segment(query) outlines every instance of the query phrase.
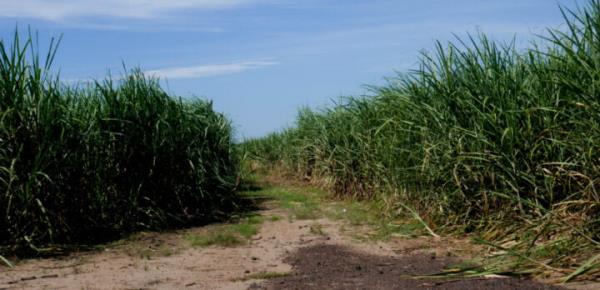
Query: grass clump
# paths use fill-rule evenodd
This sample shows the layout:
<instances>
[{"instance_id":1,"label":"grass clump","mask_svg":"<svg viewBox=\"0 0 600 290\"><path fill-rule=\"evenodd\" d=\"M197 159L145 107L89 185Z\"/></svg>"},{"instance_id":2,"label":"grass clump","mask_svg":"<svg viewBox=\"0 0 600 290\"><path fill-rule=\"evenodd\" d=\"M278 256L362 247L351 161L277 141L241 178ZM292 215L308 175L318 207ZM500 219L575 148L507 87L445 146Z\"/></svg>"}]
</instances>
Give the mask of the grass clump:
<instances>
[{"instance_id":1,"label":"grass clump","mask_svg":"<svg viewBox=\"0 0 600 290\"><path fill-rule=\"evenodd\" d=\"M49 244L89 244L120 237L125 233L141 230L154 230L200 223L210 221L233 206L235 201L234 189L237 175L237 159L232 150L232 130L229 120L213 110L211 102L200 100L184 100L171 97L161 88L157 79L145 77L141 71L133 70L117 80L108 79L77 88L67 86L51 74L51 66L58 41L52 40L48 53L42 54L36 50L31 37L23 41L16 32L13 41L0 40L0 247L38 253Z\"/></svg>"},{"instance_id":2,"label":"grass clump","mask_svg":"<svg viewBox=\"0 0 600 290\"><path fill-rule=\"evenodd\" d=\"M245 195L257 198L267 198L271 199L284 209L288 210L290 214L290 218L293 218L302 220L315 219L320 217L322 213L319 204L319 202L321 195L318 190L310 188L284 187L280 187L279 186L266 188L258 191L253 191L241 193Z\"/></svg>"},{"instance_id":3,"label":"grass clump","mask_svg":"<svg viewBox=\"0 0 600 290\"><path fill-rule=\"evenodd\" d=\"M210 231L205 235L191 235L186 238L191 244L192 246L201 247L205 247L215 245L221 246L228 247L239 245L243 243L243 242L238 236L231 232Z\"/></svg>"},{"instance_id":4,"label":"grass clump","mask_svg":"<svg viewBox=\"0 0 600 290\"><path fill-rule=\"evenodd\" d=\"M283 218L281 216L273 215L274 216L270 216L268 219L269 221L274 222L279 221Z\"/></svg>"},{"instance_id":5,"label":"grass clump","mask_svg":"<svg viewBox=\"0 0 600 290\"><path fill-rule=\"evenodd\" d=\"M226 247L237 246L245 243L255 235L257 234L264 219L262 216L256 215L252 215L242 219L237 223L220 225L209 228L203 234L191 234L186 236L186 239L190 242L192 246L205 247L215 245Z\"/></svg>"},{"instance_id":6,"label":"grass clump","mask_svg":"<svg viewBox=\"0 0 600 290\"><path fill-rule=\"evenodd\" d=\"M323 231L323 226L320 224L311 224L309 228L309 232L312 234L322 236L326 236L326 234L324 230Z\"/></svg>"},{"instance_id":7,"label":"grass clump","mask_svg":"<svg viewBox=\"0 0 600 290\"><path fill-rule=\"evenodd\" d=\"M600 264L596 256L600 251L600 197L597 192L600 185L600 114L600 60L600 1L593 0L579 11L562 10L566 24L563 30L551 30L530 49L517 50L514 43L500 44L481 34L446 44L438 43L434 52L422 54L419 69L390 79L386 86L372 88L372 96L347 98L331 108L319 111L301 109L293 128L259 139L247 141L243 146L255 163L328 186L337 197L360 199L379 199L390 202L384 206L389 212L402 211L415 217L432 234L443 228L478 234L485 240L502 245L504 257L512 257L512 262L501 266L502 270L535 273L550 271L560 274L570 273L568 281L583 275L599 274Z\"/></svg>"},{"instance_id":8,"label":"grass clump","mask_svg":"<svg viewBox=\"0 0 600 290\"><path fill-rule=\"evenodd\" d=\"M247 239L248 239L257 234L259 229L258 228L256 224L244 223L236 225L235 224L232 228L233 231L238 233L243 237Z\"/></svg>"},{"instance_id":9,"label":"grass clump","mask_svg":"<svg viewBox=\"0 0 600 290\"><path fill-rule=\"evenodd\" d=\"M398 216L385 211L382 207L381 202L371 201L366 201L347 200L335 203L330 207L325 209L325 215L330 218L336 220L342 220L348 223L352 227L352 231L355 237L361 240L385 240L393 236L412 237L421 236L426 234L423 225L419 222L411 218L405 219L406 215Z\"/></svg>"}]
</instances>

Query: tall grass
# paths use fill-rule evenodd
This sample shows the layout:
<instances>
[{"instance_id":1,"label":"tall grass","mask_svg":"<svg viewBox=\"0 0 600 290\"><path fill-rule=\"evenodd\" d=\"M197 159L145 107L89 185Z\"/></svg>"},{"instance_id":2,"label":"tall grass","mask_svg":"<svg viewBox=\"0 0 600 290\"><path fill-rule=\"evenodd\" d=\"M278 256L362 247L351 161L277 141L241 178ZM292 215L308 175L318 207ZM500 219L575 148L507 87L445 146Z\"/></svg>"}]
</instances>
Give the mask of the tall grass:
<instances>
[{"instance_id":1,"label":"tall grass","mask_svg":"<svg viewBox=\"0 0 600 290\"><path fill-rule=\"evenodd\" d=\"M600 239L600 35L600 1L594 0L578 11L563 10L566 29L552 30L528 50L516 50L514 43L500 44L483 35L473 36L446 44L438 43L435 51L422 55L419 69L390 80L388 85L374 88L371 97L351 97L329 109L317 111L305 109L300 111L295 127L262 139L248 140L243 146L259 161L266 165L284 168L290 173L329 185L337 196L360 198L386 198L398 204L408 205L437 228L458 228L468 232L477 232L507 253L517 253L517 265L542 264L545 270L581 265L599 251ZM594 260L587 272L598 268L598 263ZM510 249L501 245L509 241Z\"/></svg>"},{"instance_id":2,"label":"tall grass","mask_svg":"<svg viewBox=\"0 0 600 290\"><path fill-rule=\"evenodd\" d=\"M41 251L46 245L89 243L107 240L128 232L143 229L158 229L209 221L233 205L234 197L233 190L237 174L237 160L232 151L232 129L229 121L222 115L214 111L210 102L200 100L190 101L173 98L163 91L156 79L147 78L138 70L133 70L117 81L109 79L81 88L67 87L49 72L59 42L53 40L44 59L28 37L24 42L16 32L11 44L0 40L0 246L10 246L14 249Z\"/></svg>"}]
</instances>

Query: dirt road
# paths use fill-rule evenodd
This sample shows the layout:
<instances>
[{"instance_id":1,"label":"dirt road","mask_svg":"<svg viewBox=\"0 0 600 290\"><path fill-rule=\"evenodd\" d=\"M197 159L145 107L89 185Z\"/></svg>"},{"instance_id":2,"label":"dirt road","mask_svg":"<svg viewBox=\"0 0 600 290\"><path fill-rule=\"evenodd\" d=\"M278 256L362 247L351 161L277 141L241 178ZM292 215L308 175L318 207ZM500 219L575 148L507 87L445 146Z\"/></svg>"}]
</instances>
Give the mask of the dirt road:
<instances>
[{"instance_id":1,"label":"dirt road","mask_svg":"<svg viewBox=\"0 0 600 290\"><path fill-rule=\"evenodd\" d=\"M302 209L301 205L314 209L314 205L295 197L279 202L273 201L264 203L252 223L247 221L246 226L230 225L215 225L166 233L144 233L103 247L99 250L72 254L63 257L20 261L14 269L0 268L0 289L562 289L558 287L512 278L438 279L415 279L413 275L425 275L439 272L460 259L459 242L426 237L414 238L395 238L383 241L360 241L355 235L365 228L351 226L347 220L327 217ZM240 232L233 238L228 234L237 233L231 228ZM255 226L257 231L245 233ZM214 239L205 239L211 235Z\"/></svg>"}]
</instances>

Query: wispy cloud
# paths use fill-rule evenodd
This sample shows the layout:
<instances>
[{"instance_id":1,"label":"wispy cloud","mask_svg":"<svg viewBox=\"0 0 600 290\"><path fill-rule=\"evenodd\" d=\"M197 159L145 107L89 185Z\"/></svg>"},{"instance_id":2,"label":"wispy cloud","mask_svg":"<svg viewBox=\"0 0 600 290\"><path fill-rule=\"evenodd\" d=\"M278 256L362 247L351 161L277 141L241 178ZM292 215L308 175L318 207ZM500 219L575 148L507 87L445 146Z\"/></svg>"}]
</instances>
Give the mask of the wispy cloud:
<instances>
[{"instance_id":1,"label":"wispy cloud","mask_svg":"<svg viewBox=\"0 0 600 290\"><path fill-rule=\"evenodd\" d=\"M216 33L221 33L225 31L225 29L221 27L215 26L189 25L174 23L122 23L114 22L116 23L96 23L92 21L71 21L61 21L60 25L67 27L70 29L85 30L123 31L138 32L193 32Z\"/></svg>"},{"instance_id":2,"label":"wispy cloud","mask_svg":"<svg viewBox=\"0 0 600 290\"><path fill-rule=\"evenodd\" d=\"M184 67L177 67L160 69L147 71L145 72L148 76L157 77L164 79L173 79L196 78L224 75L239 73L246 71L276 65L279 63L272 61L245 61L236 63L222 64L204 65Z\"/></svg>"},{"instance_id":3,"label":"wispy cloud","mask_svg":"<svg viewBox=\"0 0 600 290\"><path fill-rule=\"evenodd\" d=\"M225 9L237 7L246 4L261 1L259 0L54 0L50 1L46 0L3 0L0 9L0 17L31 18L58 21L85 16L105 16L125 18L155 18L166 13L179 10L192 9Z\"/></svg>"}]
</instances>

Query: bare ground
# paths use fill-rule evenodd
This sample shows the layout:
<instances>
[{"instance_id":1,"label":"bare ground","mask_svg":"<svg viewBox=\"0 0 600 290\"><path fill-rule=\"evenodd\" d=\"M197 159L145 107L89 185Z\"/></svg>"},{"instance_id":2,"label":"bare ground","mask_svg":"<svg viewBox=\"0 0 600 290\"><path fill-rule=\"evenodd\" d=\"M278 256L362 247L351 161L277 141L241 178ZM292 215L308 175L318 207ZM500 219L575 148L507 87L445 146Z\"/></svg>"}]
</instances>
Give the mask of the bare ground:
<instances>
[{"instance_id":1,"label":"bare ground","mask_svg":"<svg viewBox=\"0 0 600 290\"><path fill-rule=\"evenodd\" d=\"M268 218L275 216L289 217L288 211L269 203L260 213L266 218L258 234L254 235L247 243L233 247L212 246L206 247L192 247L186 236L204 234L210 227L203 227L168 233L144 233L106 247L102 250L71 254L63 257L20 261L14 269L0 268L0 289L434 289L561 289L557 287L511 278L481 278L470 280L414 279L406 275L424 275L438 272L464 255L461 241L423 237L411 239L395 238L385 242L379 241L360 242L353 238L353 231L360 228L348 228L344 221L323 218L308 220L285 218L277 220ZM595 289L593 285L588 285L586 289Z\"/></svg>"}]
</instances>

